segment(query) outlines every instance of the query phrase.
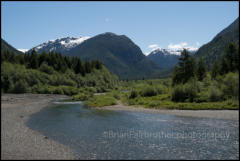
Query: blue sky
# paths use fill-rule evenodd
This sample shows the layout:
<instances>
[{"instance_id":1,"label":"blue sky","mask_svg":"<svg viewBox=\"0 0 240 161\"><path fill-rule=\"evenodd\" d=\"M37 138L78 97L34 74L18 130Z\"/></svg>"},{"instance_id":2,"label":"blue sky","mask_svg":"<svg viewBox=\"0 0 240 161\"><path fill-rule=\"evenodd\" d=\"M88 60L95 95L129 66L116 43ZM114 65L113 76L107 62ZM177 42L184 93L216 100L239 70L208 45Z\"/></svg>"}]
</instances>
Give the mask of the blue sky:
<instances>
[{"instance_id":1,"label":"blue sky","mask_svg":"<svg viewBox=\"0 0 240 161\"><path fill-rule=\"evenodd\" d=\"M215 35L234 21L239 15L239 1L231 2L2 2L1 7L1 21L2 33L1 37L17 49L29 49L46 41L68 36L73 37L88 36L92 37L103 32L112 32L120 35L124 34L134 41L141 49L145 54L157 47L166 48L188 47L197 48L211 40Z\"/></svg>"}]
</instances>

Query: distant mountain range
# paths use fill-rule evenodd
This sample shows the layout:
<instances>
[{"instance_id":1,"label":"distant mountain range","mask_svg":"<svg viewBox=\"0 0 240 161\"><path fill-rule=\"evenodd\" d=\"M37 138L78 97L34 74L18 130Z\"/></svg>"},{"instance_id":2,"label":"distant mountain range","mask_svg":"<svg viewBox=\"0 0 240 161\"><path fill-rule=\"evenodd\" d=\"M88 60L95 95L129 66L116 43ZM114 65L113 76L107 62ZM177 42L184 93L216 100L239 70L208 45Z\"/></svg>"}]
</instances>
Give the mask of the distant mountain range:
<instances>
[{"instance_id":1,"label":"distant mountain range","mask_svg":"<svg viewBox=\"0 0 240 161\"><path fill-rule=\"evenodd\" d=\"M153 76L153 73L159 75L160 70L159 66L147 58L142 52L140 48L125 35L117 35L110 32L105 32L107 33L100 34L91 38L87 36L78 38L69 37L65 38L61 38L43 43L29 50L28 53L30 53L33 49L39 53L43 51L48 51L59 52L63 54L63 55L74 56L80 57L83 61L97 59L104 63L104 64L111 72L115 74L121 79L137 79L145 77Z\"/></svg>"},{"instance_id":2,"label":"distant mountain range","mask_svg":"<svg viewBox=\"0 0 240 161\"><path fill-rule=\"evenodd\" d=\"M60 52L64 55L73 56L79 57L84 60L90 60L97 59L104 63L104 64L111 72L115 74L121 79L141 79L144 77L165 77L170 76L173 68L177 64L179 56L182 50L175 50L163 49L159 48L154 50L147 56L144 55L139 47L130 39L124 35L117 35L110 32L105 32L107 33L100 34L90 38L87 36L76 38L71 37L61 38L43 43L29 50L28 53L30 53L33 49L40 53L45 50L46 51ZM214 37L212 41L204 45L196 51L190 50L190 54L194 55L196 58L203 57L209 68L215 60L220 58L227 44L232 41L238 45L239 41L239 17L234 22ZM3 40L1 40L1 51L5 50L9 50L19 54L24 53L19 51L13 47Z\"/></svg>"},{"instance_id":3,"label":"distant mountain range","mask_svg":"<svg viewBox=\"0 0 240 161\"><path fill-rule=\"evenodd\" d=\"M91 38L90 38L79 45L73 48L69 52L69 56L78 56L84 60L88 60L97 59L103 62L108 69L112 72L119 76L119 78L124 79L135 79L144 77L149 76L160 68L154 63L150 60L144 55L139 47L125 35L117 35L113 33L108 32L106 33L100 34Z\"/></svg>"},{"instance_id":4,"label":"distant mountain range","mask_svg":"<svg viewBox=\"0 0 240 161\"><path fill-rule=\"evenodd\" d=\"M235 42L239 47L239 18L237 18L234 22L224 29L219 33L208 43L199 48L200 49L196 52L195 57L200 58L198 57L203 57L209 69L211 67L214 61L219 59L222 55L225 48L230 42Z\"/></svg>"},{"instance_id":5,"label":"distant mountain range","mask_svg":"<svg viewBox=\"0 0 240 161\"><path fill-rule=\"evenodd\" d=\"M154 77L162 75L162 70L167 73L166 69L172 69L177 62L182 50L157 49L153 51L146 57L142 52L140 48L125 35L117 35L110 32L105 32L107 33L100 34L91 38L87 36L78 38L68 37L49 41L41 44L35 47L27 52L31 52L33 49L39 53L45 50L46 51L60 52L64 55L81 57L84 60L88 60L97 59L103 62L109 70L117 75L122 79L133 79L145 77L149 77L154 75ZM190 53L194 53L196 52L190 49ZM171 73L167 74L170 75Z\"/></svg>"}]
</instances>

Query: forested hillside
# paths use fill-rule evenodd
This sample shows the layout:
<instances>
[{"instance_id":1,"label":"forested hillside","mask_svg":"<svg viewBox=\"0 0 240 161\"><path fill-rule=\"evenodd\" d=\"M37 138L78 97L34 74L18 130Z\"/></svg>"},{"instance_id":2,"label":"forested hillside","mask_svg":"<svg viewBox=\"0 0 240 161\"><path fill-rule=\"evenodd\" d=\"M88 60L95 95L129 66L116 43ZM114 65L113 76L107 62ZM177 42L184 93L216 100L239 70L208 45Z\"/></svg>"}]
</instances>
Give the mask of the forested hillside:
<instances>
[{"instance_id":1,"label":"forested hillside","mask_svg":"<svg viewBox=\"0 0 240 161\"><path fill-rule=\"evenodd\" d=\"M142 53L141 49L128 38L124 35L117 35L113 33L104 33L91 38L85 41L76 47L70 50L69 53L70 56L76 56L81 58L84 60L88 60L97 59L104 63L104 64L110 71L119 76L120 79L140 79L144 77L150 76L153 72L159 69L157 65L151 61Z\"/></svg>"},{"instance_id":2,"label":"forested hillside","mask_svg":"<svg viewBox=\"0 0 240 161\"><path fill-rule=\"evenodd\" d=\"M63 56L59 53L51 53L53 52L37 54L34 50L31 54L17 54L6 51L7 52L1 52L1 76L2 92L11 93L51 93L58 94L75 95L80 93L85 94L83 97L87 97L87 93L103 92L117 87L118 81L117 77L109 72L102 63L96 60L89 61L83 62L80 58L74 57Z\"/></svg>"},{"instance_id":3,"label":"forested hillside","mask_svg":"<svg viewBox=\"0 0 240 161\"><path fill-rule=\"evenodd\" d=\"M4 52L14 53L19 54L24 54L20 51L19 51L13 47L4 40L1 38L1 53Z\"/></svg>"},{"instance_id":4,"label":"forested hillside","mask_svg":"<svg viewBox=\"0 0 240 161\"><path fill-rule=\"evenodd\" d=\"M195 55L195 57L200 58L198 57L203 57L204 61L205 61L208 68L212 67L213 64L215 60L219 60L223 54L224 52L224 50L230 42L234 42L238 47L239 41L239 19L238 17L235 21L226 28L223 30L213 38L213 40L199 48L199 49Z\"/></svg>"}]
</instances>

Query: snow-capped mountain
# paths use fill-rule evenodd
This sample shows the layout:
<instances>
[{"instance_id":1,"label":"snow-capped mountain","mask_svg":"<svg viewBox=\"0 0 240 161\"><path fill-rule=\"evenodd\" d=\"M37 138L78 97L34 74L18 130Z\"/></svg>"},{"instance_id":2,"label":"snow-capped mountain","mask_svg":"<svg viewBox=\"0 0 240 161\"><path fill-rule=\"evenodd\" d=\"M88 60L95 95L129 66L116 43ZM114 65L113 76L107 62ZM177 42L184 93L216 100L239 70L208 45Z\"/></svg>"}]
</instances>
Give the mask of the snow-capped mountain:
<instances>
[{"instance_id":1,"label":"snow-capped mountain","mask_svg":"<svg viewBox=\"0 0 240 161\"><path fill-rule=\"evenodd\" d=\"M183 49L174 49L176 50L170 49L166 49L158 48L154 50L147 56L147 57L154 62L157 63L160 67L165 68L170 68L174 67L177 63ZM192 48L187 48L187 49L192 56L197 50Z\"/></svg>"},{"instance_id":2,"label":"snow-capped mountain","mask_svg":"<svg viewBox=\"0 0 240 161\"><path fill-rule=\"evenodd\" d=\"M175 50L175 51L167 49L159 48L158 48L156 49L149 53L151 54L148 55L153 54L161 54L166 56L169 55L181 55L178 53L182 51Z\"/></svg>"},{"instance_id":3,"label":"snow-capped mountain","mask_svg":"<svg viewBox=\"0 0 240 161\"><path fill-rule=\"evenodd\" d=\"M165 68L170 68L174 66L178 61L178 59L180 56L181 51L175 50L175 51L167 49L158 48L158 49L153 50L147 57L154 62L160 66L160 67Z\"/></svg>"},{"instance_id":4,"label":"snow-capped mountain","mask_svg":"<svg viewBox=\"0 0 240 161\"><path fill-rule=\"evenodd\" d=\"M50 40L47 42L41 44L29 50L28 52L30 52L34 49L36 52L41 53L43 51L50 52L48 51L59 52L63 54L63 55L67 55L69 51L70 50L80 44L91 37L87 36L84 36L84 37L75 38L73 37L59 38L55 40Z\"/></svg>"},{"instance_id":5,"label":"snow-capped mountain","mask_svg":"<svg viewBox=\"0 0 240 161\"><path fill-rule=\"evenodd\" d=\"M180 56L182 51L184 50L182 49L178 49L172 50L174 49L168 49L158 48L154 50L148 55L152 54L156 54L171 55L176 55ZM194 54L197 50L198 49L186 48L190 54Z\"/></svg>"}]
</instances>

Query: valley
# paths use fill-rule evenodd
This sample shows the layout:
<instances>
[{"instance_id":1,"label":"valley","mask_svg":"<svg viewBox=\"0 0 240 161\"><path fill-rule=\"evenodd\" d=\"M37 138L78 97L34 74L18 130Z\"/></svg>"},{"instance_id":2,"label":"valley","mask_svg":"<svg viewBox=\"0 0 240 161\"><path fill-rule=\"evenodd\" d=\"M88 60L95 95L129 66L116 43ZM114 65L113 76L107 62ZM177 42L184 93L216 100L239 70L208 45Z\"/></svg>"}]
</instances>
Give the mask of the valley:
<instances>
[{"instance_id":1,"label":"valley","mask_svg":"<svg viewBox=\"0 0 240 161\"><path fill-rule=\"evenodd\" d=\"M107 32L91 38L86 36L77 39L68 37L44 43L35 48L42 49L36 51L33 49L26 53L16 52L17 50L2 39L1 66L2 93L28 93L63 94L72 96L73 100L85 101L87 106L104 106L116 104L117 100L129 105L140 105L148 108L189 109L239 109L238 95L239 87L238 81L239 49L238 44L233 42L229 42L222 51L221 59L216 59L213 66L209 71L205 57L199 58L199 50L194 55L193 51L181 50L174 54L173 50L157 49L147 56L143 54L139 47L135 44L125 35L117 35L113 33ZM223 35L233 31L238 33L236 27L237 19L234 23L219 33L218 35ZM104 91L106 95L93 95ZM120 92L127 89L130 92ZM59 53L63 50L63 54ZM57 48L53 46L60 46Z\"/></svg>"},{"instance_id":2,"label":"valley","mask_svg":"<svg viewBox=\"0 0 240 161\"><path fill-rule=\"evenodd\" d=\"M100 2L9 2L5 1L1 7L3 13L1 45L1 159L23 159L30 160L38 159L105 160L160 160L208 160L214 159L221 160L239 160L239 22L238 13L239 2L127 2Z\"/></svg>"}]
</instances>

